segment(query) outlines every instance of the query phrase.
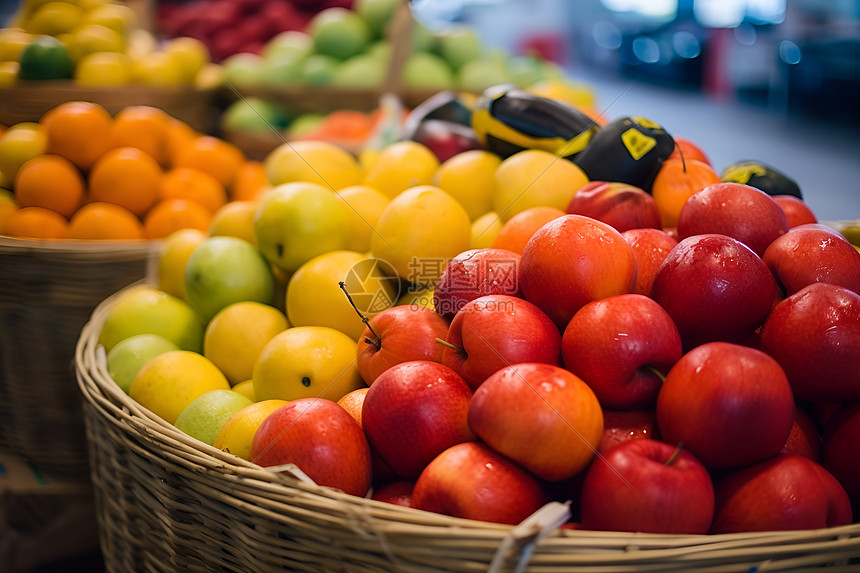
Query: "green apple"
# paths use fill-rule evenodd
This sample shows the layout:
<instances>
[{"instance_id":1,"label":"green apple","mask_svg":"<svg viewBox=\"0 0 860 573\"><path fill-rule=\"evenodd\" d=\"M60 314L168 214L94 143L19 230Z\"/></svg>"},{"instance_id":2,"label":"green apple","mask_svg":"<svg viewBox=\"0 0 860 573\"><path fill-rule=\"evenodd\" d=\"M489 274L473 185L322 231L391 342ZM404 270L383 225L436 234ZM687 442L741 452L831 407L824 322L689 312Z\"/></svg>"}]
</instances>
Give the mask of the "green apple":
<instances>
[{"instance_id":1,"label":"green apple","mask_svg":"<svg viewBox=\"0 0 860 573\"><path fill-rule=\"evenodd\" d=\"M467 62L460 68L457 79L458 86L461 90L475 92L481 92L491 86L508 83L511 83L511 75L504 64L492 59L487 60L474 60Z\"/></svg>"},{"instance_id":2,"label":"green apple","mask_svg":"<svg viewBox=\"0 0 860 573\"><path fill-rule=\"evenodd\" d=\"M379 58L364 54L361 54L350 58L341 63L336 70L331 84L339 87L362 88L372 88L380 86L386 77L387 63Z\"/></svg>"},{"instance_id":3,"label":"green apple","mask_svg":"<svg viewBox=\"0 0 860 573\"><path fill-rule=\"evenodd\" d=\"M230 55L221 63L223 70L223 81L228 84L238 88L243 87L257 87L263 84L266 71L264 58L260 55L244 52Z\"/></svg>"},{"instance_id":4,"label":"green apple","mask_svg":"<svg viewBox=\"0 0 860 573\"><path fill-rule=\"evenodd\" d=\"M135 377L141 368L152 358L165 352L180 349L175 343L157 334L139 334L124 339L114 346L107 354L107 365L109 374L121 389L127 394Z\"/></svg>"},{"instance_id":5,"label":"green apple","mask_svg":"<svg viewBox=\"0 0 860 573\"><path fill-rule=\"evenodd\" d=\"M343 199L327 188L311 182L296 181L275 186L260 197L254 220L254 229L259 250L271 264L287 272L293 272L306 262L316 256L334 250L344 250L349 242L350 209Z\"/></svg>"},{"instance_id":6,"label":"green apple","mask_svg":"<svg viewBox=\"0 0 860 573\"><path fill-rule=\"evenodd\" d=\"M237 412L254 403L246 396L233 390L218 389L206 392L197 397L186 406L176 419L174 425L183 432L209 445L213 444L222 426Z\"/></svg>"},{"instance_id":7,"label":"green apple","mask_svg":"<svg viewBox=\"0 0 860 573\"><path fill-rule=\"evenodd\" d=\"M355 0L353 6L353 10L363 17L372 33L377 38L384 37L386 33L386 29L396 10L400 0Z\"/></svg>"},{"instance_id":8,"label":"green apple","mask_svg":"<svg viewBox=\"0 0 860 573\"><path fill-rule=\"evenodd\" d=\"M417 89L443 90L453 88L455 77L453 71L446 61L437 55L426 52L415 52L407 57L402 72L402 82L407 87Z\"/></svg>"},{"instance_id":9,"label":"green apple","mask_svg":"<svg viewBox=\"0 0 860 573\"><path fill-rule=\"evenodd\" d=\"M325 120L327 116L324 114L309 112L300 115L295 118L287 125L286 134L291 139L298 139L305 136L318 128Z\"/></svg>"},{"instance_id":10,"label":"green apple","mask_svg":"<svg viewBox=\"0 0 860 573\"><path fill-rule=\"evenodd\" d=\"M272 86L276 86L295 85L301 83L302 79L303 65L303 58L298 56L292 57L264 58L262 63L263 69L262 81L263 85Z\"/></svg>"},{"instance_id":11,"label":"green apple","mask_svg":"<svg viewBox=\"0 0 860 573\"><path fill-rule=\"evenodd\" d=\"M415 21L412 28L411 43L412 52L431 52L437 48L437 39L434 33L425 25L419 21Z\"/></svg>"},{"instance_id":12,"label":"green apple","mask_svg":"<svg viewBox=\"0 0 860 573\"><path fill-rule=\"evenodd\" d=\"M159 335L174 343L181 349L197 352L201 352L204 330L203 318L185 301L162 291L151 285L142 284L130 287L119 294L109 307L99 338L99 343L103 345L108 352L121 341L134 335L147 333Z\"/></svg>"},{"instance_id":13,"label":"green apple","mask_svg":"<svg viewBox=\"0 0 860 573\"><path fill-rule=\"evenodd\" d=\"M330 85L340 64L340 60L331 56L323 54L312 54L303 60L301 65L300 76L302 82L308 86L317 86L315 87Z\"/></svg>"},{"instance_id":14,"label":"green apple","mask_svg":"<svg viewBox=\"0 0 860 573\"><path fill-rule=\"evenodd\" d=\"M517 87L523 89L536 84L547 79L549 75L543 63L540 59L528 56L513 56L508 61L508 69L510 76L510 81Z\"/></svg>"},{"instance_id":15,"label":"green apple","mask_svg":"<svg viewBox=\"0 0 860 573\"><path fill-rule=\"evenodd\" d=\"M389 40L383 39L373 43L366 49L366 56L378 59L388 65L392 52L392 46Z\"/></svg>"},{"instance_id":16,"label":"green apple","mask_svg":"<svg viewBox=\"0 0 860 573\"><path fill-rule=\"evenodd\" d=\"M185 279L188 302L207 321L223 308L235 302L253 301L272 305L275 289L275 280L270 267L260 253L247 241L233 236L213 236L205 238L191 253L186 264Z\"/></svg>"},{"instance_id":17,"label":"green apple","mask_svg":"<svg viewBox=\"0 0 860 573\"><path fill-rule=\"evenodd\" d=\"M261 52L261 56L267 60L278 60L283 58L302 60L312 54L314 50L314 44L313 40L309 34L305 32L294 30L288 30L280 33L271 38L264 46Z\"/></svg>"},{"instance_id":18,"label":"green apple","mask_svg":"<svg viewBox=\"0 0 860 573\"><path fill-rule=\"evenodd\" d=\"M463 25L452 25L439 32L437 36L437 48L439 53L454 70L458 70L468 62L479 59L481 55L481 42L479 36L473 28Z\"/></svg>"},{"instance_id":19,"label":"green apple","mask_svg":"<svg viewBox=\"0 0 860 573\"><path fill-rule=\"evenodd\" d=\"M237 100L229 104L222 114L220 119L222 130L233 131L268 134L281 130L290 122L283 108L270 101L256 97L247 97L241 100Z\"/></svg>"},{"instance_id":20,"label":"green apple","mask_svg":"<svg viewBox=\"0 0 860 573\"><path fill-rule=\"evenodd\" d=\"M314 15L308 24L307 30L314 41L315 52L332 56L341 59L346 59L363 52L371 40L371 31L366 22L357 12L341 7L332 7L321 10Z\"/></svg>"}]
</instances>

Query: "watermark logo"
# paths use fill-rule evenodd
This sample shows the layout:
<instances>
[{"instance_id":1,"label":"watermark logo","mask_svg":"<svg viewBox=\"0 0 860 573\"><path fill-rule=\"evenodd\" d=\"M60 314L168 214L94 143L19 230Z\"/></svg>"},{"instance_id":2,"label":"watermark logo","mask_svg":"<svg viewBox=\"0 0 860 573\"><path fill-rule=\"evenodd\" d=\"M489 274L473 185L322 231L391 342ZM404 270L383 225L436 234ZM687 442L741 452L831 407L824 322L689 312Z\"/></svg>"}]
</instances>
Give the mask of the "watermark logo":
<instances>
[{"instance_id":1,"label":"watermark logo","mask_svg":"<svg viewBox=\"0 0 860 573\"><path fill-rule=\"evenodd\" d=\"M394 305L401 295L402 281L389 263L380 259L368 258L358 262L349 269L343 282L343 287L349 294L357 310L366 315L376 314Z\"/></svg>"}]
</instances>

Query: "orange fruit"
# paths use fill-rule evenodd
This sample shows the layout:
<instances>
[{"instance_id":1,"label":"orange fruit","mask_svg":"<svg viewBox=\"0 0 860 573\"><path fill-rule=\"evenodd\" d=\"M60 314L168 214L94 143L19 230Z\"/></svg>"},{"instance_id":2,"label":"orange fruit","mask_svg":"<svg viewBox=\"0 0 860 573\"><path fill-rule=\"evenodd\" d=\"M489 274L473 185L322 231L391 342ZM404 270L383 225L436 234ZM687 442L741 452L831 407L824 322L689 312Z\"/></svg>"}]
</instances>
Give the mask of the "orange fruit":
<instances>
[{"instance_id":1,"label":"orange fruit","mask_svg":"<svg viewBox=\"0 0 860 573\"><path fill-rule=\"evenodd\" d=\"M134 105L123 108L115 115L112 130L113 147L136 147L145 151L163 166L167 166L168 156L168 132L171 116L161 109L146 105Z\"/></svg>"},{"instance_id":2,"label":"orange fruit","mask_svg":"<svg viewBox=\"0 0 860 573\"><path fill-rule=\"evenodd\" d=\"M42 115L40 121L47 136L47 152L57 154L67 158L84 171L89 170L98 159L113 146L111 136L113 119L107 110L98 103L80 101L72 101L59 104Z\"/></svg>"},{"instance_id":3,"label":"orange fruit","mask_svg":"<svg viewBox=\"0 0 860 573\"><path fill-rule=\"evenodd\" d=\"M651 193L655 200L661 215L661 220L663 227L676 227L681 209L689 197L709 185L721 181L719 174L708 164L695 159L687 159L675 158L664 161L657 174L652 185Z\"/></svg>"},{"instance_id":4,"label":"orange fruit","mask_svg":"<svg viewBox=\"0 0 860 573\"><path fill-rule=\"evenodd\" d=\"M171 116L168 122L166 134L166 143L168 162L171 167L180 151L189 146L199 135L190 125L178 119Z\"/></svg>"},{"instance_id":5,"label":"orange fruit","mask_svg":"<svg viewBox=\"0 0 860 573\"><path fill-rule=\"evenodd\" d=\"M15 193L18 204L22 207L34 206L51 209L68 218L79 208L83 200L85 188L85 182L79 170L71 161L60 155L45 154L34 157L23 164L17 173L14 184Z\"/></svg>"},{"instance_id":6,"label":"orange fruit","mask_svg":"<svg viewBox=\"0 0 860 573\"><path fill-rule=\"evenodd\" d=\"M337 403L339 405L350 414L360 427L362 424L362 410L364 399L370 387L363 387L351 391L347 393L338 400Z\"/></svg>"},{"instance_id":7,"label":"orange fruit","mask_svg":"<svg viewBox=\"0 0 860 573\"><path fill-rule=\"evenodd\" d=\"M135 147L121 147L109 150L94 164L89 175L89 186L90 196L93 201L103 201L119 205L142 217L157 201L162 173L162 169L156 160L146 152Z\"/></svg>"},{"instance_id":8,"label":"orange fruit","mask_svg":"<svg viewBox=\"0 0 860 573\"><path fill-rule=\"evenodd\" d=\"M675 147L672 153L670 154L669 159L680 158L687 160L694 159L712 165L709 158L699 144L688 138L681 136L674 136Z\"/></svg>"},{"instance_id":9,"label":"orange fruit","mask_svg":"<svg viewBox=\"0 0 860 573\"><path fill-rule=\"evenodd\" d=\"M161 179L159 193L159 199L185 199L197 202L205 207L213 214L228 202L227 194L222 184L213 176L196 168L186 167L175 167L165 172Z\"/></svg>"},{"instance_id":10,"label":"orange fruit","mask_svg":"<svg viewBox=\"0 0 860 573\"><path fill-rule=\"evenodd\" d=\"M238 170L233 184L230 190L230 196L232 200L241 201L253 201L257 200L264 190L270 187L266 174L263 162L254 160L248 160L243 163Z\"/></svg>"},{"instance_id":11,"label":"orange fruit","mask_svg":"<svg viewBox=\"0 0 860 573\"><path fill-rule=\"evenodd\" d=\"M163 199L151 208L144 218L144 229L146 237L152 239L158 239L166 237L176 231L187 228L196 229L202 232L206 233L211 223L212 213L205 207L196 202L184 199Z\"/></svg>"},{"instance_id":12,"label":"orange fruit","mask_svg":"<svg viewBox=\"0 0 860 573\"><path fill-rule=\"evenodd\" d=\"M41 207L22 207L9 217L4 230L9 236L36 239L62 239L66 236L68 225L67 219L55 211Z\"/></svg>"},{"instance_id":13,"label":"orange fruit","mask_svg":"<svg viewBox=\"0 0 860 573\"><path fill-rule=\"evenodd\" d=\"M91 202L80 208L70 219L67 236L71 239L94 240L141 240L145 238L142 223L136 215L127 209L113 203L99 202Z\"/></svg>"},{"instance_id":14,"label":"orange fruit","mask_svg":"<svg viewBox=\"0 0 860 573\"><path fill-rule=\"evenodd\" d=\"M238 146L216 137L207 135L200 135L178 150L173 162L173 167L193 167L206 172L213 176L226 188L231 187L241 166L246 160L244 154Z\"/></svg>"},{"instance_id":15,"label":"orange fruit","mask_svg":"<svg viewBox=\"0 0 860 573\"><path fill-rule=\"evenodd\" d=\"M527 242L544 224L565 214L563 210L550 206L536 206L517 213L504 223L493 241L493 248L506 249L521 254Z\"/></svg>"}]
</instances>

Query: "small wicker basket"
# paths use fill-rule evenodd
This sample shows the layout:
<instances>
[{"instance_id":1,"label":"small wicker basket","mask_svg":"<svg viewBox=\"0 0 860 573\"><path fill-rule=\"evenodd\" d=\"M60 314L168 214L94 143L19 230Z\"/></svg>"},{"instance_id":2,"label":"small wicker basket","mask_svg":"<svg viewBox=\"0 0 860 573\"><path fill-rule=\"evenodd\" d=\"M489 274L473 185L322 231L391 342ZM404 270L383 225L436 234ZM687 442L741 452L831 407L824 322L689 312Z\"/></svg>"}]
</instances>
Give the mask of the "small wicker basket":
<instances>
[{"instance_id":1,"label":"small wicker basket","mask_svg":"<svg viewBox=\"0 0 860 573\"><path fill-rule=\"evenodd\" d=\"M536 573L571 571L614 573L656 571L769 571L829 565L836 571L860 570L860 524L823 530L699 536L635 534L564 530L529 520L516 527L459 519L352 496L289 475L265 469L192 439L130 399L106 373L104 352L96 340L115 294L98 306L80 334L75 357L79 387L83 394L102 549L108 571L211 571L432 572L526 571Z\"/></svg>"},{"instance_id":2,"label":"small wicker basket","mask_svg":"<svg viewBox=\"0 0 860 573\"><path fill-rule=\"evenodd\" d=\"M0 237L0 449L10 450L48 472L88 479L87 448L80 394L77 389L74 372L74 349L81 329L97 305L109 295L144 277L153 242L109 243L29 240Z\"/></svg>"}]
</instances>

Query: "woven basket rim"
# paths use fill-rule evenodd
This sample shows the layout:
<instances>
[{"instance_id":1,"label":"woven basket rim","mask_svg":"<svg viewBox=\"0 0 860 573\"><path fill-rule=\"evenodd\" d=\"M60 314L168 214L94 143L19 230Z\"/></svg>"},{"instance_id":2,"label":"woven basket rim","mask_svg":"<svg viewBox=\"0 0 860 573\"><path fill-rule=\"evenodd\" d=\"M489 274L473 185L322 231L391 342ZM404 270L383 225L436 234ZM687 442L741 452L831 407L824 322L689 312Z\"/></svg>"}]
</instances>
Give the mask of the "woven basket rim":
<instances>
[{"instance_id":1,"label":"woven basket rim","mask_svg":"<svg viewBox=\"0 0 860 573\"><path fill-rule=\"evenodd\" d=\"M586 552L592 556L606 554L608 560L642 559L643 553L654 559L665 558L676 567L684 565L677 559L700 558L703 551L717 559L747 552L767 561L771 551L792 557L812 550L821 555L834 555L832 560L860 559L860 523L825 529L694 535L554 529L536 542L537 531L521 532L519 527L451 517L346 494L338 490L306 483L293 476L272 471L193 439L137 403L121 390L108 374L104 362L104 350L97 341L102 321L112 301L124 291L120 291L101 303L83 329L77 344L75 360L79 387L86 402L125 431L145 435L150 442L157 442L162 454L191 463L196 472L218 475L222 479L231 481L231 492L236 498L256 505L286 510L281 493L287 489L301 492L317 512L322 507L345 520L354 519L360 521L363 527L375 527L383 537L390 527L414 535L417 543L425 533L438 536L441 531L457 542L497 547L510 538L518 538L517 550L527 551L533 561L540 553L555 563L568 558L572 564Z\"/></svg>"},{"instance_id":2,"label":"woven basket rim","mask_svg":"<svg viewBox=\"0 0 860 573\"><path fill-rule=\"evenodd\" d=\"M108 252L112 253L125 252L141 252L150 251L154 245L160 244L161 240L91 240L23 238L0 236L0 250L19 252L32 252L37 253L42 252L55 253L70 252L87 253Z\"/></svg>"}]
</instances>

